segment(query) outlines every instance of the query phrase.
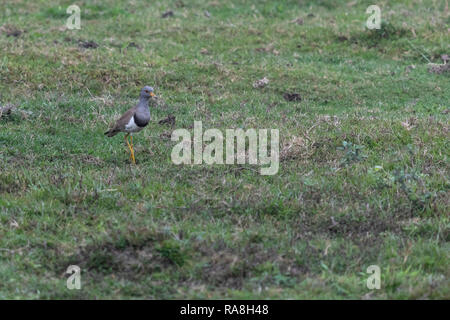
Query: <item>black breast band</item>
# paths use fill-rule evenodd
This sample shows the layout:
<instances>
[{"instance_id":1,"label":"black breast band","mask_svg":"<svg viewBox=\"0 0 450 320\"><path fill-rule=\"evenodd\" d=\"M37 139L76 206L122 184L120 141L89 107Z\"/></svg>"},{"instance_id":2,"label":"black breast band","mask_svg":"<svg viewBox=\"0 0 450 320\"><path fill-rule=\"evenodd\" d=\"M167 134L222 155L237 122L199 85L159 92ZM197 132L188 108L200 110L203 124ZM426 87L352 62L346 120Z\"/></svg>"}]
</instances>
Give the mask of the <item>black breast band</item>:
<instances>
[{"instance_id":1,"label":"black breast band","mask_svg":"<svg viewBox=\"0 0 450 320\"><path fill-rule=\"evenodd\" d=\"M149 120L145 119L140 119L135 113L134 117L134 121L138 127L145 127L149 122Z\"/></svg>"}]
</instances>

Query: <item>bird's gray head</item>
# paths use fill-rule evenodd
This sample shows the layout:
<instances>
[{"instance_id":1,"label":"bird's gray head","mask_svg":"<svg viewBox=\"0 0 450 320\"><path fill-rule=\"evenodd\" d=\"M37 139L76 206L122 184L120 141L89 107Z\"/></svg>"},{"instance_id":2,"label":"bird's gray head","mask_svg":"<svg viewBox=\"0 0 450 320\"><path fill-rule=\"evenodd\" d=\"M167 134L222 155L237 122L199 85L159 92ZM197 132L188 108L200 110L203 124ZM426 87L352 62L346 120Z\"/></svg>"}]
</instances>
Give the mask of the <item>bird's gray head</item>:
<instances>
[{"instance_id":1,"label":"bird's gray head","mask_svg":"<svg viewBox=\"0 0 450 320\"><path fill-rule=\"evenodd\" d=\"M154 95L154 90L153 88L149 86L146 86L141 89L140 98L143 99L147 100L151 98L152 97L156 97L155 93Z\"/></svg>"}]
</instances>

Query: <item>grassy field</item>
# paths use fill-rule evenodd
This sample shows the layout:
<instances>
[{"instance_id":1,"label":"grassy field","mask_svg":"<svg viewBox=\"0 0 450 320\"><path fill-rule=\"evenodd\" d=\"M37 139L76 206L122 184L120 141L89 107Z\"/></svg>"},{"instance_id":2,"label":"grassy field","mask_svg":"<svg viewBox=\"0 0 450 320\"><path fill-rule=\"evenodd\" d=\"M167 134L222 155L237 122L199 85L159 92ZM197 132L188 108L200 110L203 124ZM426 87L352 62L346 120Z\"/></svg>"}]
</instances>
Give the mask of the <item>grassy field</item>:
<instances>
[{"instance_id":1,"label":"grassy field","mask_svg":"<svg viewBox=\"0 0 450 320\"><path fill-rule=\"evenodd\" d=\"M447 1L337 1L333 0L259 1L76 1L81 9L81 30L66 30L68 1L45 1L3 0L0 12L0 105L18 105L11 114L0 117L0 299L175 299L207 298L266 299L450 299L449 189L449 127L450 73L429 73L429 63L442 64L441 55L450 53L450 21ZM280 171L274 176L261 176L256 165L173 165L170 155L174 144L169 137L175 128L192 128L194 120L203 122L203 128L280 129ZM134 136L137 164L131 166L122 134L110 139L103 135L110 124L137 101L141 86L152 85L160 99L148 127ZM366 30L366 8L372 4L381 6L382 29ZM81 267L81 290L66 289L66 268L73 264ZM368 265L381 267L381 290L369 290L366 285ZM157 122L171 114L177 118L173 127ZM270 82L263 88L253 88L253 82L266 77ZM300 98L288 101L286 94Z\"/></svg>"}]
</instances>

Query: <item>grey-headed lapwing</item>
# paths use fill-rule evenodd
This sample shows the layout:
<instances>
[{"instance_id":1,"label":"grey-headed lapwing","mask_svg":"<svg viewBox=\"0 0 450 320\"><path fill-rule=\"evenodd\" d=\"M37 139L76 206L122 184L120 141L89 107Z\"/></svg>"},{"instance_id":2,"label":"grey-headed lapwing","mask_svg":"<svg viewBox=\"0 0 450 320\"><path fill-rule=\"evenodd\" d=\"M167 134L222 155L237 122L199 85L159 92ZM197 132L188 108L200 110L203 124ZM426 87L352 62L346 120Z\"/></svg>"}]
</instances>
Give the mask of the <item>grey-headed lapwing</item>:
<instances>
[{"instance_id":1,"label":"grey-headed lapwing","mask_svg":"<svg viewBox=\"0 0 450 320\"><path fill-rule=\"evenodd\" d=\"M125 139L130 151L130 158L134 165L136 163L134 154L132 134L140 131L149 123L150 119L149 100L153 100L156 96L152 87L146 86L141 89L139 103L135 106L127 111L117 120L115 124L110 130L104 133L109 137L113 137L120 132L126 132ZM130 136L130 143L128 140L128 136Z\"/></svg>"}]
</instances>

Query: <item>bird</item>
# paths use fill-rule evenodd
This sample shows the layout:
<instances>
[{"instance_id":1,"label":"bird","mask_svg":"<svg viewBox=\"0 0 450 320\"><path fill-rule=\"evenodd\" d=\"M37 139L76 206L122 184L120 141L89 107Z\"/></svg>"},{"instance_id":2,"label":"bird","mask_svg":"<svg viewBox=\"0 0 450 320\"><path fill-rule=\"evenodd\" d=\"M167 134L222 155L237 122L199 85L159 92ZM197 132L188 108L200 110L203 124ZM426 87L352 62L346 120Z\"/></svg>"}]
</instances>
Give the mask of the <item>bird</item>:
<instances>
[{"instance_id":1,"label":"bird","mask_svg":"<svg viewBox=\"0 0 450 320\"><path fill-rule=\"evenodd\" d=\"M126 134L124 138L127 145L130 151L130 159L134 165L136 164L133 146L133 141L132 134L140 131L146 127L151 119L149 105L149 101L153 101L157 98L152 87L148 86L144 86L141 90L138 104L125 112L108 131L103 134L111 138L121 132L125 132ZM128 139L130 136L130 142Z\"/></svg>"}]
</instances>

